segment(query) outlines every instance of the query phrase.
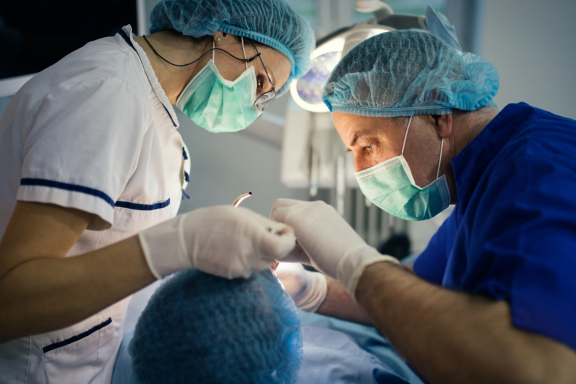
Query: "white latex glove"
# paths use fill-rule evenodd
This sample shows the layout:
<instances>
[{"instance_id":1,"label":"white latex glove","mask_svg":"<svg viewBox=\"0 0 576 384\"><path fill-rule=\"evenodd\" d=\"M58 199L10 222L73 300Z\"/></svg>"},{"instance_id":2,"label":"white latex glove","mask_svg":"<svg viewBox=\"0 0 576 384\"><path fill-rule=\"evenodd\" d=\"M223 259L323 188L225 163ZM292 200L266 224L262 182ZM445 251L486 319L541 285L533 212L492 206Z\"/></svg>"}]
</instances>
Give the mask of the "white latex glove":
<instances>
[{"instance_id":1,"label":"white latex glove","mask_svg":"<svg viewBox=\"0 0 576 384\"><path fill-rule=\"evenodd\" d=\"M381 255L377 250L369 246L365 242L336 211L333 207L321 201L308 202L285 199L277 199L272 209L271 219L290 225L294 230L299 243L309 258L309 263L327 275L340 281L350 294L355 298L355 293L358 282L365 268L374 263L382 261L387 261L399 264L398 260L390 256ZM287 256L291 261L300 260L305 263L307 259L298 254L298 246Z\"/></svg>"},{"instance_id":2,"label":"white latex glove","mask_svg":"<svg viewBox=\"0 0 576 384\"><path fill-rule=\"evenodd\" d=\"M155 277L159 279L180 270L191 268L195 268L207 273L231 279L239 277L249 278L254 272L263 270L271 266L275 259L282 259L294 246L294 235L291 228L283 224L273 221L245 208L235 208L231 206L219 206L195 210L172 219L139 233L139 239L149 267Z\"/></svg>"},{"instance_id":3,"label":"white latex glove","mask_svg":"<svg viewBox=\"0 0 576 384\"><path fill-rule=\"evenodd\" d=\"M325 276L320 273L307 271L300 263L292 263L280 262L276 269L276 274L287 292L295 302L297 308L309 312L316 312L326 297L327 291L327 282Z\"/></svg>"}]
</instances>

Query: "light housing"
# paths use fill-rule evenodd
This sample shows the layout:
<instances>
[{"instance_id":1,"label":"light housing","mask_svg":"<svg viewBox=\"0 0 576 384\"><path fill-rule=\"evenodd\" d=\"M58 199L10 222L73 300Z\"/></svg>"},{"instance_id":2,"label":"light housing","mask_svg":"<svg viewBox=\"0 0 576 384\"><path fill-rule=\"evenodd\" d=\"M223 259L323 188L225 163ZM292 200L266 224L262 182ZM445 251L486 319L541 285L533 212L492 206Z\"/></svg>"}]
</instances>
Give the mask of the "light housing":
<instances>
[{"instance_id":1,"label":"light housing","mask_svg":"<svg viewBox=\"0 0 576 384\"><path fill-rule=\"evenodd\" d=\"M340 29L317 41L316 48L311 55L312 66L308 73L298 79L293 80L290 85L290 92L297 105L308 111L315 112L328 112L328 108L322 101L322 92L325 84L332 71L345 54L362 41L379 34L398 29L414 29L427 30L424 16L397 15L386 12L382 12L382 18L375 18Z\"/></svg>"}]
</instances>

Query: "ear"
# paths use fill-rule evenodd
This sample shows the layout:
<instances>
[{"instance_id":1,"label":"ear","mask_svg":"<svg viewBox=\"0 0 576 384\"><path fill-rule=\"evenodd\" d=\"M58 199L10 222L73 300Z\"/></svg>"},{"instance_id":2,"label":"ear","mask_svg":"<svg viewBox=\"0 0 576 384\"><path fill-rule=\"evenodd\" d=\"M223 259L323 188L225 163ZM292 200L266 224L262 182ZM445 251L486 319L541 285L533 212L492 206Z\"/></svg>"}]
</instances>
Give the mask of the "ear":
<instances>
[{"instance_id":1,"label":"ear","mask_svg":"<svg viewBox=\"0 0 576 384\"><path fill-rule=\"evenodd\" d=\"M228 34L220 31L217 31L213 36L214 42L217 44L223 42L226 38L232 36Z\"/></svg>"},{"instance_id":2,"label":"ear","mask_svg":"<svg viewBox=\"0 0 576 384\"><path fill-rule=\"evenodd\" d=\"M435 129L438 135L442 138L446 138L450 136L452 132L453 124L453 118L452 114L446 114L444 115L437 115L433 116L435 125Z\"/></svg>"}]
</instances>

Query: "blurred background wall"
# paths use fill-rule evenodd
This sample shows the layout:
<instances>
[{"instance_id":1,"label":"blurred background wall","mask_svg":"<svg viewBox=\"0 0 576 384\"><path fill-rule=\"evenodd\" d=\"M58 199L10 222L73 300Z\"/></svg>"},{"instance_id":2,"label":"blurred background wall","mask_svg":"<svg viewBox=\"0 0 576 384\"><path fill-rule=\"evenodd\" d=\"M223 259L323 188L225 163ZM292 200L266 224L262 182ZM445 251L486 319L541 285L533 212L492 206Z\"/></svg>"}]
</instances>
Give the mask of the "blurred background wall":
<instances>
[{"instance_id":1,"label":"blurred background wall","mask_svg":"<svg viewBox=\"0 0 576 384\"><path fill-rule=\"evenodd\" d=\"M484 0L483 12L484 16L481 29L481 54L498 69L501 78L500 89L495 100L501 108L509 103L523 101L556 114L576 119L576 39L573 26L576 13L576 0Z\"/></svg>"}]
</instances>

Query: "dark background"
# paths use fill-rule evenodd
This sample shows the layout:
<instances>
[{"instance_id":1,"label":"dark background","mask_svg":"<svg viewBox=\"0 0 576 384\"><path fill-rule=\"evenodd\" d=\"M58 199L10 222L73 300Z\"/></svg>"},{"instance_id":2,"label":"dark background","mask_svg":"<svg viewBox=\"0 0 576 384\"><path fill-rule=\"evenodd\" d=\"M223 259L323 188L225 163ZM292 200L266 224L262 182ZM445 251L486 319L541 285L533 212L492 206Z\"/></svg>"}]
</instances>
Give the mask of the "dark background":
<instances>
[{"instance_id":1,"label":"dark background","mask_svg":"<svg viewBox=\"0 0 576 384\"><path fill-rule=\"evenodd\" d=\"M129 24L137 31L136 0L101 0L95 1L61 0L34 0L30 1L16 0L2 0L0 4L0 79L39 72L90 41L100 38L114 35L123 26Z\"/></svg>"}]
</instances>

